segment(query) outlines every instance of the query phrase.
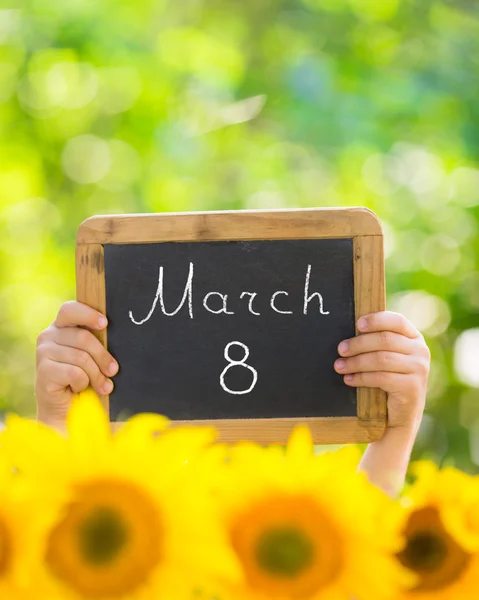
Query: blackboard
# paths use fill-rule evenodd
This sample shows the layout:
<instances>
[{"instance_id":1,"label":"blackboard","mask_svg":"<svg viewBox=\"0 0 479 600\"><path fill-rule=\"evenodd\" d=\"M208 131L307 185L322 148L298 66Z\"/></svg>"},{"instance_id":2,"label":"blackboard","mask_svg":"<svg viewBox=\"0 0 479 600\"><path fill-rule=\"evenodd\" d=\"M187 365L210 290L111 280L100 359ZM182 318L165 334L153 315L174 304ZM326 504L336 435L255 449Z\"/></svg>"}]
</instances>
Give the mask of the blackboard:
<instances>
[{"instance_id":1,"label":"blackboard","mask_svg":"<svg viewBox=\"0 0 479 600\"><path fill-rule=\"evenodd\" d=\"M170 242L155 244L121 244L105 246L106 313L109 321L109 349L121 365L110 399L110 415L114 419L142 412L159 412L174 420L245 418L350 416L356 415L356 394L333 369L339 341L354 336L353 244L351 239L321 239L212 242Z\"/></svg>"},{"instance_id":2,"label":"blackboard","mask_svg":"<svg viewBox=\"0 0 479 600\"><path fill-rule=\"evenodd\" d=\"M139 412L152 411L168 415L172 426L214 424L222 441L250 440L262 443L284 443L297 423L307 423L316 443L370 442L380 438L386 428L386 394L379 389L349 388L334 370L338 342L357 334L355 324L360 316L385 309L383 234L377 217L365 208L302 209L92 216L79 225L76 247L77 299L108 316L108 329L93 332L120 362L113 393L99 398L112 419L112 426Z\"/></svg>"}]
</instances>

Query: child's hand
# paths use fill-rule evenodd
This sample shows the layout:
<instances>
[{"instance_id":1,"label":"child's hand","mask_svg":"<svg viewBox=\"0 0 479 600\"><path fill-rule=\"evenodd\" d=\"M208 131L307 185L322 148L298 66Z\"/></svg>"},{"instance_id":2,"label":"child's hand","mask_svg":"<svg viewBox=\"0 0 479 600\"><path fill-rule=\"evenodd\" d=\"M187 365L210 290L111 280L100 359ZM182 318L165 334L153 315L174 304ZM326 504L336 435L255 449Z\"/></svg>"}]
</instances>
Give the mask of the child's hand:
<instances>
[{"instance_id":1,"label":"child's hand","mask_svg":"<svg viewBox=\"0 0 479 600\"><path fill-rule=\"evenodd\" d=\"M106 327L108 321L102 314L82 303L71 301L62 305L54 322L46 329L39 334L37 341L37 366L35 390L37 399L38 419L48 424L62 426L66 418L73 394L85 390L90 384L99 395L110 393L114 385L108 377L116 374L118 370L117 362L92 333L85 328L99 331Z\"/></svg>"},{"instance_id":2,"label":"child's hand","mask_svg":"<svg viewBox=\"0 0 479 600\"><path fill-rule=\"evenodd\" d=\"M401 315L389 312L381 312L364 316L358 320L358 329L362 335L342 342L337 349L341 357L335 363L335 370L344 376L345 383L350 386L380 388L388 393L388 426L412 428L420 421L424 409L430 363L430 353L422 335L408 320Z\"/></svg>"}]
</instances>

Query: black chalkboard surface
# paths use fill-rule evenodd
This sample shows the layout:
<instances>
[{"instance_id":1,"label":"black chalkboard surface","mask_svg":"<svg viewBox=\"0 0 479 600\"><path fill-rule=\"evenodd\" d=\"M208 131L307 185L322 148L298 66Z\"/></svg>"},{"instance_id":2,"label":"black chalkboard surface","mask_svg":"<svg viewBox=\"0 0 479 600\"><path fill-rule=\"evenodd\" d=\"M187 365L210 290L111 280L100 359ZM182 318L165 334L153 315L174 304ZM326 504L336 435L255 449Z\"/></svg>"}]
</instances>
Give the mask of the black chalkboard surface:
<instances>
[{"instance_id":1,"label":"black chalkboard surface","mask_svg":"<svg viewBox=\"0 0 479 600\"><path fill-rule=\"evenodd\" d=\"M338 342L356 334L355 323L360 316L385 309L384 255L382 229L376 216L365 208L315 208L311 209L235 211L92 216L82 223L78 230L76 248L77 299L108 316L108 329L92 332L121 364L112 394L99 397L112 421L121 421L137 413L151 411L168 415L172 426L213 424L222 441L249 440L265 444L286 442L296 424L306 423L317 443L370 442L380 438L386 428L386 395L381 389L349 388L334 370Z\"/></svg>"},{"instance_id":2,"label":"black chalkboard surface","mask_svg":"<svg viewBox=\"0 0 479 600\"><path fill-rule=\"evenodd\" d=\"M351 239L319 239L212 242L169 242L154 244L118 244L105 246L106 313L109 321L108 346L121 366L110 399L110 413L113 420L141 412L159 412L175 420L243 418L352 416L356 414L356 391L346 386L333 367L339 342L354 335L353 243Z\"/></svg>"}]
</instances>

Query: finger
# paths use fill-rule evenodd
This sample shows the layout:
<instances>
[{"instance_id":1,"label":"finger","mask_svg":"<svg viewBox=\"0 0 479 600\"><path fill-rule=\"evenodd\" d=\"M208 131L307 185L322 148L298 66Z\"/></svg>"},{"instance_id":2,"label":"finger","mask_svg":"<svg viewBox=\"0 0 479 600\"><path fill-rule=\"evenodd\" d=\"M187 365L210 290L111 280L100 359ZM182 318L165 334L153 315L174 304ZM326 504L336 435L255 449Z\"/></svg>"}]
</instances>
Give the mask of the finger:
<instances>
[{"instance_id":1,"label":"finger","mask_svg":"<svg viewBox=\"0 0 479 600\"><path fill-rule=\"evenodd\" d=\"M79 367L75 365L62 363L47 359L42 363L41 375L42 381L46 382L44 388L47 394L54 395L64 392L69 386L75 394L85 390L89 385L89 379L87 374Z\"/></svg>"},{"instance_id":2,"label":"finger","mask_svg":"<svg viewBox=\"0 0 479 600\"><path fill-rule=\"evenodd\" d=\"M59 363L74 365L82 369L87 374L90 384L99 395L106 395L112 392L113 386L113 382L102 374L97 364L89 353L80 349L56 344L52 344L44 348L45 356L49 359Z\"/></svg>"},{"instance_id":3,"label":"finger","mask_svg":"<svg viewBox=\"0 0 479 600\"><path fill-rule=\"evenodd\" d=\"M60 309L54 323L58 327L66 327L79 326L86 327L97 330L103 329L107 324L107 318L101 313L83 303L74 301L70 301L63 304Z\"/></svg>"},{"instance_id":4,"label":"finger","mask_svg":"<svg viewBox=\"0 0 479 600\"><path fill-rule=\"evenodd\" d=\"M402 374L383 372L365 372L345 375L344 380L345 384L352 387L356 387L379 388L389 393L392 393L400 391L404 392L414 387L414 376Z\"/></svg>"},{"instance_id":5,"label":"finger","mask_svg":"<svg viewBox=\"0 0 479 600\"><path fill-rule=\"evenodd\" d=\"M338 353L344 357L354 356L368 352L385 351L389 351L404 354L413 354L415 347L415 342L406 336L390 331L379 331L381 332L363 334L341 342L338 347Z\"/></svg>"},{"instance_id":6,"label":"finger","mask_svg":"<svg viewBox=\"0 0 479 600\"><path fill-rule=\"evenodd\" d=\"M403 335L411 339L421 337L420 333L409 320L402 315L387 311L362 316L358 321L358 330L362 333L367 333L383 331L389 331Z\"/></svg>"},{"instance_id":7,"label":"finger","mask_svg":"<svg viewBox=\"0 0 479 600\"><path fill-rule=\"evenodd\" d=\"M345 358L338 359L335 363L335 369L338 373L345 374L353 374L363 372L374 372L379 371L393 373L401 373L406 374L416 372L416 362L415 357L408 355L398 353L383 351L378 352L372 352L345 359Z\"/></svg>"},{"instance_id":8,"label":"finger","mask_svg":"<svg viewBox=\"0 0 479 600\"><path fill-rule=\"evenodd\" d=\"M88 352L104 375L109 376L113 376L118 372L119 366L117 362L112 355L108 352L97 338L88 330L77 327L70 327L57 329L53 338L54 342L62 346L76 348Z\"/></svg>"}]
</instances>

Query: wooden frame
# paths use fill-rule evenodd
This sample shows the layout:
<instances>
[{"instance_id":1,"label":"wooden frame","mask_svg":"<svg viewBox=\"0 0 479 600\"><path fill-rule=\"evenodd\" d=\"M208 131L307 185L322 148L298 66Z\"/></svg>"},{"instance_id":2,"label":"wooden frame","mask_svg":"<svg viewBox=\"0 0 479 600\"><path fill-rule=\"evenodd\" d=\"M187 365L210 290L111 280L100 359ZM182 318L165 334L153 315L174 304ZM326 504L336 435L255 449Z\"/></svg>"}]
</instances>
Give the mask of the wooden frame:
<instances>
[{"instance_id":1,"label":"wooden frame","mask_svg":"<svg viewBox=\"0 0 479 600\"><path fill-rule=\"evenodd\" d=\"M380 223L372 212L364 208L316 209L237 211L95 216L84 221L78 229L76 253L77 299L106 314L106 303L103 248L104 244L151 243L174 241L203 241L287 239L352 238L354 253L354 280L356 320L364 314L385 310L385 289L383 239ZM215 424L221 439L228 442L246 439L266 444L286 441L294 426L299 422L309 424L315 443L328 444L351 442L371 442L381 438L386 426L386 393L377 389L359 388L357 392L357 417L242 419L232 419L208 421L179 421L173 424ZM107 346L107 331L94 332L105 347ZM107 411L109 410L109 397L104 395L101 399Z\"/></svg>"}]
</instances>

